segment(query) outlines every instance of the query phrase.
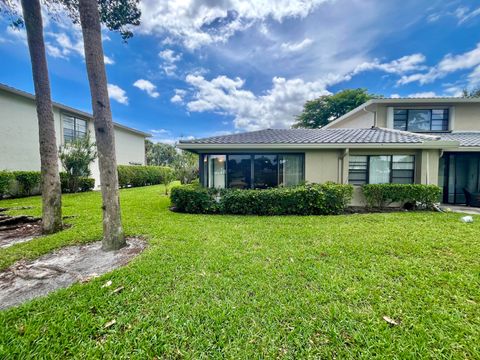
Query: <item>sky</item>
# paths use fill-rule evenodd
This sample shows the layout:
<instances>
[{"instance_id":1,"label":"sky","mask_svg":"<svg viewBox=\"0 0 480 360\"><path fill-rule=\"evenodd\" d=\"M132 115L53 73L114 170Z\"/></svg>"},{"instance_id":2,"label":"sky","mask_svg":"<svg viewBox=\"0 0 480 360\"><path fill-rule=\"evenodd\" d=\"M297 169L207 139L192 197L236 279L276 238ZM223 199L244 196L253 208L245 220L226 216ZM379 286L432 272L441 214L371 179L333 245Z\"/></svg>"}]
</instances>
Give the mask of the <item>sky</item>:
<instances>
[{"instance_id":1,"label":"sky","mask_svg":"<svg viewBox=\"0 0 480 360\"><path fill-rule=\"evenodd\" d=\"M111 103L114 121L152 134L152 141L174 143L181 139L197 138L270 128L289 128L300 112L305 101L350 88L366 88L371 93L392 97L460 96L462 89L480 87L480 2L464 0L215 0L141 0L140 5L142 12L141 25L133 29L135 36L125 44L118 34L103 30L103 42ZM92 111L85 65L81 29L61 14L53 17L44 10L44 29L53 100L84 111ZM7 18L0 19L0 83L33 93L31 68L24 30L14 30L9 25Z\"/></svg>"}]
</instances>

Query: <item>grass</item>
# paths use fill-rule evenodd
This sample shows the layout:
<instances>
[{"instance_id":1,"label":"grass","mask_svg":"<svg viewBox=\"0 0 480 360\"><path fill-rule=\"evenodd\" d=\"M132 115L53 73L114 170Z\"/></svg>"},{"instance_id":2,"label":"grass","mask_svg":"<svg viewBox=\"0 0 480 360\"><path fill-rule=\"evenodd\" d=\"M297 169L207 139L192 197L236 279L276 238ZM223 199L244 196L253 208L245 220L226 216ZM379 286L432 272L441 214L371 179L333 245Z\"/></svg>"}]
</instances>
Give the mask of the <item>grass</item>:
<instances>
[{"instance_id":1,"label":"grass","mask_svg":"<svg viewBox=\"0 0 480 360\"><path fill-rule=\"evenodd\" d=\"M160 186L124 190L120 193L126 234L148 236L150 247L127 266L86 284L80 284L0 313L0 358L205 358L410 358L480 358L480 216L471 224L460 223L458 214L444 214L424 212L318 217L256 217L188 215L168 212L169 202ZM21 258L33 258L62 246L101 239L100 193L92 192L64 196L64 213L75 216L67 221L74 226L63 232L0 250L0 267L4 268ZM40 198L32 197L0 202L0 207L32 205L33 209L21 212L40 215ZM111 296L111 288L100 288L109 279L116 286L126 286L123 292ZM384 315L401 322L398 326L391 326L383 320ZM114 318L117 323L107 329L103 326Z\"/></svg>"}]
</instances>

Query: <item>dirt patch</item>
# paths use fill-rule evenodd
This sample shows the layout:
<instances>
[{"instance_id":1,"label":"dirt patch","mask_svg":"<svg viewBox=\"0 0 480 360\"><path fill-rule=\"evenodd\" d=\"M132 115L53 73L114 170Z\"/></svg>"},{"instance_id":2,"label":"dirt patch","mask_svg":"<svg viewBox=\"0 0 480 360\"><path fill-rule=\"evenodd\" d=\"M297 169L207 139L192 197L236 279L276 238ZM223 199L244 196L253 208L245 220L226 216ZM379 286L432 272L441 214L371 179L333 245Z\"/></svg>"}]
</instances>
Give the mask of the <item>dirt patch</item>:
<instances>
[{"instance_id":1,"label":"dirt patch","mask_svg":"<svg viewBox=\"0 0 480 360\"><path fill-rule=\"evenodd\" d=\"M127 246L117 251L105 252L101 250L101 242L96 242L91 244L66 247L52 253L45 255L34 261L19 261L6 270L0 273L0 309L4 309L47 294L55 290L66 287L76 282L86 282L93 278L125 265L135 256L144 250L146 246L146 240L139 238L127 238Z\"/></svg>"},{"instance_id":2,"label":"dirt patch","mask_svg":"<svg viewBox=\"0 0 480 360\"><path fill-rule=\"evenodd\" d=\"M7 209L0 209L0 244L0 248L5 248L20 243L28 241L42 234L42 228L41 219L29 216L22 215L18 216L10 216L1 213Z\"/></svg>"}]
</instances>

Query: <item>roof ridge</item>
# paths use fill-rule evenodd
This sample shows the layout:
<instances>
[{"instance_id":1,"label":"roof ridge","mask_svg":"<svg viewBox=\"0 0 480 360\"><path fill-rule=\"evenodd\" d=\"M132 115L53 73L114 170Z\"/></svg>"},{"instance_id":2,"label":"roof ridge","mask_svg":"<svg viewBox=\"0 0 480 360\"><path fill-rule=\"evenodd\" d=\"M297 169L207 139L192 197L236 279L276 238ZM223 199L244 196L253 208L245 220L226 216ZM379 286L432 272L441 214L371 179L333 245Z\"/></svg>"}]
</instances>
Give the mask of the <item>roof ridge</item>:
<instances>
[{"instance_id":1,"label":"roof ridge","mask_svg":"<svg viewBox=\"0 0 480 360\"><path fill-rule=\"evenodd\" d=\"M401 134L405 135L412 136L429 139L440 140L440 136L425 134L416 133L402 130L388 128L378 127L372 126L371 129L377 129L388 132Z\"/></svg>"}]
</instances>

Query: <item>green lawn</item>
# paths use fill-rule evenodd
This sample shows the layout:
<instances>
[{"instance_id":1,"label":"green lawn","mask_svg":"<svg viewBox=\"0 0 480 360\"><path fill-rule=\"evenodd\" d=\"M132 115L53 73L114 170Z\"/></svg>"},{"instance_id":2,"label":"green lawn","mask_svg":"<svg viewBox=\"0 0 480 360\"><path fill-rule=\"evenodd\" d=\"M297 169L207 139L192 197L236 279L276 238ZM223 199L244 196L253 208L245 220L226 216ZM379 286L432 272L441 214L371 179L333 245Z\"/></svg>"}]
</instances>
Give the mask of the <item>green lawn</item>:
<instances>
[{"instance_id":1,"label":"green lawn","mask_svg":"<svg viewBox=\"0 0 480 360\"><path fill-rule=\"evenodd\" d=\"M188 215L170 212L168 199L160 186L121 190L124 226L128 235L144 235L149 239L150 247L129 265L86 284L78 284L27 304L0 313L0 358L140 358L333 358L480 358L480 216L471 224L460 223L460 214L444 214L423 212L320 217L256 217ZM100 193L64 195L64 214L75 216L67 221L74 226L60 233L0 250L0 267L4 268L23 257L33 258L67 244L99 240L101 236ZM40 215L40 198L32 198L0 201L0 207L33 205L34 209L21 212ZM113 280L113 286L125 286L125 291L111 296L111 288L100 288L106 280ZM400 325L391 327L383 319L383 315L400 321ZM113 318L118 322L111 328L103 328Z\"/></svg>"}]
</instances>

